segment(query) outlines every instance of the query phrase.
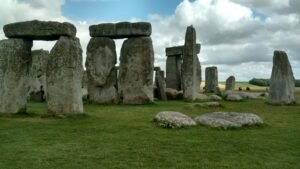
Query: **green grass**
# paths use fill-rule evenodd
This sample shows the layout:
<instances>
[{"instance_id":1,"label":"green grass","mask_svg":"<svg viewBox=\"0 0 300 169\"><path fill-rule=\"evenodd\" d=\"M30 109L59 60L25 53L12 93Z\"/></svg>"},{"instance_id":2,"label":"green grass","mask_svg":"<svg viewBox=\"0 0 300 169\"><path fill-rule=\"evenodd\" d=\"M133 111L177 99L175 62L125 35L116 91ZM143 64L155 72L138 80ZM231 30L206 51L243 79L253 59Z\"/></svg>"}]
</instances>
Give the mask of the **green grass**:
<instances>
[{"instance_id":1,"label":"green grass","mask_svg":"<svg viewBox=\"0 0 300 169\"><path fill-rule=\"evenodd\" d=\"M40 117L47 111L46 103L36 103L32 102L27 105L29 114L5 115L0 115L0 169L7 169L95 169L106 168L134 169L138 168L157 169L165 168L172 169L194 169L198 168L217 169L300 169L300 105L288 106L273 106L265 104L263 100L250 100L242 102L222 102L225 108L194 108L182 101L156 102L155 104L139 106L113 105L115 106L85 104L86 115L63 118L44 118ZM166 129L160 128L151 120L158 111L170 110L183 112L193 117L204 113L216 111L230 111L255 113L262 117L266 124L260 127L230 130L227 131L200 126L183 129ZM300 100L300 93L297 93L297 100Z\"/></svg>"}]
</instances>

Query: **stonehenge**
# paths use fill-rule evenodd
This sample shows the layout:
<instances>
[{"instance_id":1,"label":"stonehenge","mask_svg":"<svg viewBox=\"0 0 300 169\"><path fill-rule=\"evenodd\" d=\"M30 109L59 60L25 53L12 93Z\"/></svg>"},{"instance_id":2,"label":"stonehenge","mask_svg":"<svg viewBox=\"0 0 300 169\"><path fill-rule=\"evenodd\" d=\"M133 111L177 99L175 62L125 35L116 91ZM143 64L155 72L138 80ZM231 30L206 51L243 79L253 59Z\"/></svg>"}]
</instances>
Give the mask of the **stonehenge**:
<instances>
[{"instance_id":1,"label":"stonehenge","mask_svg":"<svg viewBox=\"0 0 300 169\"><path fill-rule=\"evenodd\" d=\"M274 51L273 62L273 66L270 84L269 95L267 102L271 104L293 104L295 101L294 95L295 87L295 80L294 78L292 69L287 56L286 52L282 51Z\"/></svg>"},{"instance_id":2,"label":"stonehenge","mask_svg":"<svg viewBox=\"0 0 300 169\"><path fill-rule=\"evenodd\" d=\"M235 77L233 76L231 76L226 79L225 88L226 92L228 90L234 90L235 88Z\"/></svg>"},{"instance_id":3,"label":"stonehenge","mask_svg":"<svg viewBox=\"0 0 300 169\"><path fill-rule=\"evenodd\" d=\"M29 71L31 64L31 53L32 41L27 40L23 39L19 39L11 38L12 39L1 40L0 43L0 104L0 113L15 113L22 112L26 111L27 96L29 77Z\"/></svg>"},{"instance_id":4,"label":"stonehenge","mask_svg":"<svg viewBox=\"0 0 300 169\"><path fill-rule=\"evenodd\" d=\"M213 67L215 66L211 67L207 67L205 70L205 92L210 93L217 93L219 92L218 83L218 72L217 67Z\"/></svg>"},{"instance_id":5,"label":"stonehenge","mask_svg":"<svg viewBox=\"0 0 300 169\"><path fill-rule=\"evenodd\" d=\"M154 51L151 37L152 29L150 23L140 22L135 23L123 22L118 23L106 23L90 26L90 35L92 38L89 43L87 51L87 57L86 66L89 80L88 85L89 101L97 103L112 103L135 104L145 104L153 101L153 80L154 58ZM115 65L117 57L116 54L115 44L113 39L119 39L121 38L127 38L123 43L120 56L120 64L118 70Z\"/></svg>"},{"instance_id":6,"label":"stonehenge","mask_svg":"<svg viewBox=\"0 0 300 169\"><path fill-rule=\"evenodd\" d=\"M158 99L166 101L167 100L166 89L166 85L164 75L164 71L160 71L162 70L158 67L156 67L154 68L155 72L155 76L154 85L156 86L156 90L155 88L154 92L156 95Z\"/></svg>"},{"instance_id":7,"label":"stonehenge","mask_svg":"<svg viewBox=\"0 0 300 169\"><path fill-rule=\"evenodd\" d=\"M9 38L0 42L0 73L0 99L1 103L0 108L0 113L16 113L26 111L26 107L28 92L30 89L30 72L35 69L32 65L32 60L36 62L36 59L31 57L36 53L31 51L33 40L43 40L47 41L52 40L58 40L51 51L46 66L46 79L48 112L56 114L74 114L83 113L83 109L81 85L83 69L82 64L82 51L79 40L76 36L76 27L70 23L49 22L35 20L31 21L19 22L5 25L3 28L5 36Z\"/></svg>"}]
</instances>

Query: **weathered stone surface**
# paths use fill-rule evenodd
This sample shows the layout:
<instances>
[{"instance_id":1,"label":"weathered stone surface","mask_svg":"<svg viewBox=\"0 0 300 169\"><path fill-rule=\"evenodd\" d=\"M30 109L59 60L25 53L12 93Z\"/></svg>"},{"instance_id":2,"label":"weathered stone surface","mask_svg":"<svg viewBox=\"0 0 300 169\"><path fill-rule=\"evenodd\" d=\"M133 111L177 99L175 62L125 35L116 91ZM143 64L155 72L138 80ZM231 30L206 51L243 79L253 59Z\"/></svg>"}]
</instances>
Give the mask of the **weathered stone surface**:
<instances>
[{"instance_id":1,"label":"weathered stone surface","mask_svg":"<svg viewBox=\"0 0 300 169\"><path fill-rule=\"evenodd\" d=\"M120 97L122 103L127 104L143 104L148 103L153 101L153 80L154 58L154 53L153 48L152 41L150 37L142 37L138 38L131 38L125 41L124 42L121 51L120 61L119 74L118 80Z\"/></svg>"},{"instance_id":2,"label":"weathered stone surface","mask_svg":"<svg viewBox=\"0 0 300 169\"><path fill-rule=\"evenodd\" d=\"M244 99L259 99L261 94L261 92L250 92L238 91L228 90L224 92L223 95L225 97L227 97L229 95L238 95Z\"/></svg>"},{"instance_id":3,"label":"weathered stone surface","mask_svg":"<svg viewBox=\"0 0 300 169\"><path fill-rule=\"evenodd\" d=\"M174 89L170 88L166 88L166 95L168 100L176 100L177 99L178 91Z\"/></svg>"},{"instance_id":4,"label":"weathered stone surface","mask_svg":"<svg viewBox=\"0 0 300 169\"><path fill-rule=\"evenodd\" d=\"M184 47L185 46L177 46L173 47L170 47L166 48L165 53L166 51L166 56L172 56L183 55ZM196 54L199 54L200 53L201 45L202 44L196 44Z\"/></svg>"},{"instance_id":5,"label":"weathered stone surface","mask_svg":"<svg viewBox=\"0 0 300 169\"><path fill-rule=\"evenodd\" d=\"M196 124L196 122L192 119L186 115L182 113L178 112L166 111L162 112L160 112L154 117L154 121L156 121L157 122L159 126L166 128L175 128L188 127L195 126Z\"/></svg>"},{"instance_id":6,"label":"weathered stone surface","mask_svg":"<svg viewBox=\"0 0 300 169\"><path fill-rule=\"evenodd\" d=\"M231 77L227 78L225 88L225 90L234 90L235 88L235 77L233 76L229 76Z\"/></svg>"},{"instance_id":7,"label":"weathered stone surface","mask_svg":"<svg viewBox=\"0 0 300 169\"><path fill-rule=\"evenodd\" d=\"M30 70L29 93L28 91L29 96L30 94L30 99L36 101L44 101L46 98L46 92L47 88L46 83L46 68L48 63L49 55L49 51L43 50L35 50L33 51L32 52L32 64Z\"/></svg>"},{"instance_id":8,"label":"weathered stone surface","mask_svg":"<svg viewBox=\"0 0 300 169\"><path fill-rule=\"evenodd\" d=\"M204 94L199 93L196 95L196 99L199 100L209 100L209 97L208 96Z\"/></svg>"},{"instance_id":9,"label":"weathered stone surface","mask_svg":"<svg viewBox=\"0 0 300 169\"><path fill-rule=\"evenodd\" d=\"M214 94L212 95L207 96L209 97L209 100L221 100L223 99L219 96Z\"/></svg>"},{"instance_id":10,"label":"weathered stone surface","mask_svg":"<svg viewBox=\"0 0 300 169\"><path fill-rule=\"evenodd\" d=\"M126 38L138 37L145 36L150 36L152 32L152 28L150 23L144 22L138 22L134 23L126 22L115 23L106 23L95 25L91 25L89 28L91 37L107 37L115 39Z\"/></svg>"},{"instance_id":11,"label":"weathered stone surface","mask_svg":"<svg viewBox=\"0 0 300 169\"><path fill-rule=\"evenodd\" d=\"M187 29L185 39L184 52L183 56L182 71L182 80L184 99L187 100L195 100L196 96L199 91L200 85L199 77L197 77L199 68L198 62L199 62L196 51L196 32L194 27L190 25Z\"/></svg>"},{"instance_id":12,"label":"weathered stone surface","mask_svg":"<svg viewBox=\"0 0 300 169\"><path fill-rule=\"evenodd\" d=\"M194 107L222 107L222 105L220 103L216 102L206 102L202 103L195 103L191 105Z\"/></svg>"},{"instance_id":13,"label":"weathered stone surface","mask_svg":"<svg viewBox=\"0 0 300 169\"><path fill-rule=\"evenodd\" d=\"M232 128L240 128L244 126L248 126L259 125L263 124L263 120L258 116L254 114L250 113L246 113L226 112L212 112L214 113L209 113L199 116L195 118L195 121L200 124L215 128L221 128L225 129Z\"/></svg>"},{"instance_id":14,"label":"weathered stone surface","mask_svg":"<svg viewBox=\"0 0 300 169\"><path fill-rule=\"evenodd\" d=\"M115 69L116 59L117 59L115 42L109 38L104 38L98 37L100 38L92 38L89 43L87 49L87 56L86 65L88 80L88 85L89 101L102 104L118 103L117 79L117 70Z\"/></svg>"},{"instance_id":15,"label":"weathered stone surface","mask_svg":"<svg viewBox=\"0 0 300 169\"><path fill-rule=\"evenodd\" d=\"M294 95L295 87L295 81L290 63L289 62L287 54L283 51L275 51L274 53L273 62L273 66L269 92L268 103L273 104L293 104L295 101Z\"/></svg>"},{"instance_id":16,"label":"weathered stone surface","mask_svg":"<svg viewBox=\"0 0 300 169\"><path fill-rule=\"evenodd\" d=\"M231 101L242 101L243 99L240 95L236 94L229 94L228 96L227 94L226 100Z\"/></svg>"},{"instance_id":17,"label":"weathered stone surface","mask_svg":"<svg viewBox=\"0 0 300 169\"><path fill-rule=\"evenodd\" d=\"M14 113L21 112L26 110L27 94L28 90L29 70L31 63L31 53L32 41L30 41L19 39L8 39L6 40L1 40L0 43L0 113Z\"/></svg>"},{"instance_id":18,"label":"weathered stone surface","mask_svg":"<svg viewBox=\"0 0 300 169\"><path fill-rule=\"evenodd\" d=\"M79 40L78 38L74 38L66 37L62 36L56 43L50 53L50 57L48 61L47 69L46 73L47 89L47 97L48 109L49 113L60 114L76 114L83 113L82 92L81 88L82 84L83 73L82 58L82 51Z\"/></svg>"},{"instance_id":19,"label":"weathered stone surface","mask_svg":"<svg viewBox=\"0 0 300 169\"><path fill-rule=\"evenodd\" d=\"M171 56L167 58L166 65L166 84L167 88L171 88L177 90L182 90L182 82L181 73L182 61L182 57L178 55L179 56Z\"/></svg>"},{"instance_id":20,"label":"weathered stone surface","mask_svg":"<svg viewBox=\"0 0 300 169\"><path fill-rule=\"evenodd\" d=\"M217 67L207 67L205 71L205 92L210 93L218 93L219 89L218 91L218 74Z\"/></svg>"},{"instance_id":21,"label":"weathered stone surface","mask_svg":"<svg viewBox=\"0 0 300 169\"><path fill-rule=\"evenodd\" d=\"M166 85L164 75L164 71L155 71L155 81L158 93L158 99L165 100L167 100L166 91Z\"/></svg>"},{"instance_id":22,"label":"weathered stone surface","mask_svg":"<svg viewBox=\"0 0 300 169\"><path fill-rule=\"evenodd\" d=\"M50 21L46 22L47 21L43 21L34 20L30 21L20 22L8 24L3 27L4 31L6 37L11 38L21 38L33 40L57 40L62 36L75 37L76 35L76 29L74 25L70 23L66 22L62 23Z\"/></svg>"}]
</instances>

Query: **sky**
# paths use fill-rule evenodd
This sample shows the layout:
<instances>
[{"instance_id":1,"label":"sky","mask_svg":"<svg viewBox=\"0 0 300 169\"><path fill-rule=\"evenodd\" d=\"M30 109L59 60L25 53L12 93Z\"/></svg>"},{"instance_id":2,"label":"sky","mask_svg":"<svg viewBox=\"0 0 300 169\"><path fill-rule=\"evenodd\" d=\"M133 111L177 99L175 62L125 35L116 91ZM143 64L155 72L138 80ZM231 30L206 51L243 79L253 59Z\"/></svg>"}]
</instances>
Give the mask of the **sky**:
<instances>
[{"instance_id":1,"label":"sky","mask_svg":"<svg viewBox=\"0 0 300 169\"><path fill-rule=\"evenodd\" d=\"M197 43L202 43L201 51L198 55L202 66L202 77L204 77L205 68L209 66L218 66L219 80L223 81L231 75L234 75L238 81L247 81L253 78L270 78L272 69L273 50L283 50L287 52L292 66L295 78L300 79L300 0L50 0L1 0L0 13L0 27L9 23L36 19L48 21L49 20L62 22L65 21L73 23L77 29L77 37L79 37L83 50L83 59L85 63L86 53L86 47L90 39L88 26L95 24L110 22L131 21L131 22L146 21L152 24L152 37L155 54L155 66L159 66L165 70L166 59L165 52L165 48L184 44L185 32L187 26L192 25L196 28L197 36ZM55 42L34 41L33 49L42 49L51 50ZM123 40L116 40L117 54L119 55ZM5 39L3 31L0 31L0 39Z\"/></svg>"}]
</instances>

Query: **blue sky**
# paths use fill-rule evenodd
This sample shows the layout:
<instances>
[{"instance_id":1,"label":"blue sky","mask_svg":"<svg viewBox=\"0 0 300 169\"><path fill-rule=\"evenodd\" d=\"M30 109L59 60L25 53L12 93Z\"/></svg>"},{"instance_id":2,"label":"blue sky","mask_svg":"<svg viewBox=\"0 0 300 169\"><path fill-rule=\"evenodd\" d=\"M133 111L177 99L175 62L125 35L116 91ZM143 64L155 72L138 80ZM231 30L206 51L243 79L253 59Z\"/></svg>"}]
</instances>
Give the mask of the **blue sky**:
<instances>
[{"instance_id":1,"label":"blue sky","mask_svg":"<svg viewBox=\"0 0 300 169\"><path fill-rule=\"evenodd\" d=\"M142 20L146 20L149 14L170 15L173 13L177 6L182 0L67 0L65 4L62 7L62 11L63 15L69 18L76 20L101 21L123 21L128 20L133 18L137 18Z\"/></svg>"}]
</instances>

